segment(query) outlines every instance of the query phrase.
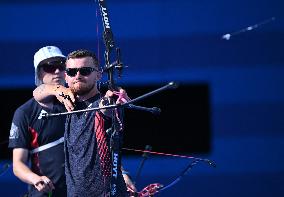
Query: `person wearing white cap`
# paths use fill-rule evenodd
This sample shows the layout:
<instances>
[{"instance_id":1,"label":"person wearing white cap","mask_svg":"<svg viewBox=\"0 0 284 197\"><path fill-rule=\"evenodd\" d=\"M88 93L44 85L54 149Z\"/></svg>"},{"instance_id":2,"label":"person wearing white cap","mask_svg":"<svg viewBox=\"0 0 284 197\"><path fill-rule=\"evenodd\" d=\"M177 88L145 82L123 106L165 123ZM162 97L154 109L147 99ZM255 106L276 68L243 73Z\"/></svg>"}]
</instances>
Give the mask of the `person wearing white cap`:
<instances>
[{"instance_id":1,"label":"person wearing white cap","mask_svg":"<svg viewBox=\"0 0 284 197\"><path fill-rule=\"evenodd\" d=\"M15 111L10 131L9 142L9 148L13 148L13 172L19 179L28 184L28 196L34 196L38 197L49 196L58 196L62 197L66 196L66 182L64 170L64 147L63 143L65 117L46 119L42 117L44 113L56 113L66 111L63 105L56 99L49 98L49 102L41 103L37 102L34 98L32 98L22 105ZM54 46L47 46L38 50L34 56L35 80L36 87L42 84L51 85L64 85L65 62L66 58L58 47ZM56 87L53 91L57 91Z\"/></svg>"}]
</instances>

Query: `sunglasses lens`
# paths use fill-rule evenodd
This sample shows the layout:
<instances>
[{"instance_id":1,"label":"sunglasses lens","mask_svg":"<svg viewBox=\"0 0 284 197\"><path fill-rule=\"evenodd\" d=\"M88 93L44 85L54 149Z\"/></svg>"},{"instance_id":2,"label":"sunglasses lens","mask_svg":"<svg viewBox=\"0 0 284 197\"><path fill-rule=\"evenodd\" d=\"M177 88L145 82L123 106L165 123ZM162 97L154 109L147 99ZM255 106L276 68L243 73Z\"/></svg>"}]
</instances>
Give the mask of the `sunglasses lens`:
<instances>
[{"instance_id":1,"label":"sunglasses lens","mask_svg":"<svg viewBox=\"0 0 284 197\"><path fill-rule=\"evenodd\" d=\"M54 73L58 68L59 70L60 71L64 71L65 70L65 66L63 65L43 65L43 67L42 67L44 71L44 72L49 73Z\"/></svg>"},{"instance_id":2,"label":"sunglasses lens","mask_svg":"<svg viewBox=\"0 0 284 197\"><path fill-rule=\"evenodd\" d=\"M96 68L88 67L84 67L80 68L70 68L66 69L66 72L68 76L72 77L76 76L76 75L79 70L80 75L85 76L87 76L91 74L95 69Z\"/></svg>"},{"instance_id":3,"label":"sunglasses lens","mask_svg":"<svg viewBox=\"0 0 284 197\"><path fill-rule=\"evenodd\" d=\"M70 68L66 70L67 75L73 77L77 74L77 68Z\"/></svg>"},{"instance_id":4,"label":"sunglasses lens","mask_svg":"<svg viewBox=\"0 0 284 197\"><path fill-rule=\"evenodd\" d=\"M90 75L91 72L93 72L93 68L89 67L84 67L80 69L80 74L84 76L86 76Z\"/></svg>"},{"instance_id":5,"label":"sunglasses lens","mask_svg":"<svg viewBox=\"0 0 284 197\"><path fill-rule=\"evenodd\" d=\"M41 65L41 68L42 66L44 72L49 73L54 73L58 68L60 72L61 71L64 71L65 69L65 65L64 61L53 61L49 62L45 62L47 63Z\"/></svg>"}]
</instances>

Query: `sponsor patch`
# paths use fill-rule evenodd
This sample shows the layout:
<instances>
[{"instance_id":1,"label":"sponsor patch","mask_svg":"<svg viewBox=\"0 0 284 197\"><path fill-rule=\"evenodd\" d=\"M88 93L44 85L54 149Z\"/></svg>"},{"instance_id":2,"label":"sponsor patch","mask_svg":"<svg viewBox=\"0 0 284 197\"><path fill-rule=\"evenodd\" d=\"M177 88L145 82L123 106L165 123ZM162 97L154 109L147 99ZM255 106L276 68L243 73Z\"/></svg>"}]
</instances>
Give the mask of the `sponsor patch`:
<instances>
[{"instance_id":1,"label":"sponsor patch","mask_svg":"<svg viewBox=\"0 0 284 197\"><path fill-rule=\"evenodd\" d=\"M17 139L19 136L19 128L13 123L12 123L10 131L9 139Z\"/></svg>"}]
</instances>

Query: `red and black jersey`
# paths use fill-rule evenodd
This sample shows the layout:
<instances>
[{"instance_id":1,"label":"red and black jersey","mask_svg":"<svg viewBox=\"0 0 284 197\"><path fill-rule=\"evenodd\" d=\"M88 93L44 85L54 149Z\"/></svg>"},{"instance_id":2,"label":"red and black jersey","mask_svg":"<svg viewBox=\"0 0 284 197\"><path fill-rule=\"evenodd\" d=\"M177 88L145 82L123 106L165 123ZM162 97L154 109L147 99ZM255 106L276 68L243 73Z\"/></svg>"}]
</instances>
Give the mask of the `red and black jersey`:
<instances>
[{"instance_id":1,"label":"red and black jersey","mask_svg":"<svg viewBox=\"0 0 284 197\"><path fill-rule=\"evenodd\" d=\"M87 196L97 196L95 197L107 196L110 191L111 172L106 172L109 166L105 166L110 160L110 152L105 149L104 150L100 149L104 142L99 139L103 139L102 135L105 135L106 148L110 151L110 142L109 144L110 137L106 130L111 127L111 119L105 116L98 110L94 111L82 112L70 115L66 119L65 140L66 174L66 180L68 191L68 197ZM83 102L77 102L75 110L79 110L99 106L100 99L100 95L97 95ZM129 196L126 191L126 185L123 178L122 173L120 168L118 168L118 173L117 178L118 182L117 187L117 196Z\"/></svg>"},{"instance_id":2,"label":"red and black jersey","mask_svg":"<svg viewBox=\"0 0 284 197\"><path fill-rule=\"evenodd\" d=\"M45 113L56 113L65 111L64 106L58 102L54 102L53 109L48 109L41 106L32 98L21 106L15 111L11 127L9 139L9 148L23 148L30 151L36 148L49 143L55 141L64 136L65 116L51 117L47 119L41 116ZM37 153L30 155L31 167L32 171L39 175L43 175L49 177L55 186L55 190L52 192L52 196L66 196L66 185L64 169L64 144L63 143ZM29 193L33 196L48 196L47 193L38 192L33 186L29 186Z\"/></svg>"}]
</instances>

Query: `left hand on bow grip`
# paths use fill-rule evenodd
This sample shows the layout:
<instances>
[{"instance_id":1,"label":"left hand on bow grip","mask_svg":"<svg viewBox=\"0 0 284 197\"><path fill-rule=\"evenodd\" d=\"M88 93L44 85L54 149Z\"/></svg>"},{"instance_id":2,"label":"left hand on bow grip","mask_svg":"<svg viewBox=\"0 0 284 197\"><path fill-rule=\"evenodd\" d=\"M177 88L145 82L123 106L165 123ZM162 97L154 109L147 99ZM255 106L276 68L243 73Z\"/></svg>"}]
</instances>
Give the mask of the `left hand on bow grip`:
<instances>
[{"instance_id":1,"label":"left hand on bow grip","mask_svg":"<svg viewBox=\"0 0 284 197\"><path fill-rule=\"evenodd\" d=\"M99 105L99 107L102 107L110 104L111 98L114 98L116 96L117 98L115 102L115 104L122 104L127 102L131 100L128 96L125 90L120 88L119 91L114 91L108 90L105 95L102 99ZM109 113L111 110L102 109L101 112L109 116Z\"/></svg>"},{"instance_id":2,"label":"left hand on bow grip","mask_svg":"<svg viewBox=\"0 0 284 197\"><path fill-rule=\"evenodd\" d=\"M108 90L106 93L105 97L110 98L110 97L114 97L114 95L118 97L116 101L116 104L122 104L127 102L131 100L128 96L125 90L120 88L119 91L114 91Z\"/></svg>"}]
</instances>

